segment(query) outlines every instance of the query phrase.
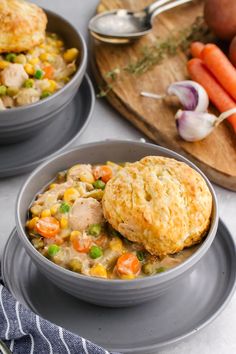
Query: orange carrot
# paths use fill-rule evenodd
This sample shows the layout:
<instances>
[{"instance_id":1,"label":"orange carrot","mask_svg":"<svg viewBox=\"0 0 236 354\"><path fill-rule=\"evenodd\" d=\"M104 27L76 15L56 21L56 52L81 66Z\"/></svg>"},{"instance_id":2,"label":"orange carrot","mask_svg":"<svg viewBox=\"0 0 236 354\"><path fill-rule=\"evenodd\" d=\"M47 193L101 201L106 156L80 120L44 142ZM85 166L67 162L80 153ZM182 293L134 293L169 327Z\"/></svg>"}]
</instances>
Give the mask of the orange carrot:
<instances>
[{"instance_id":1,"label":"orange carrot","mask_svg":"<svg viewBox=\"0 0 236 354\"><path fill-rule=\"evenodd\" d=\"M195 58L189 61L187 65L188 71L191 78L195 81L202 85L205 89L211 101L216 107L222 113L233 108L236 108L236 104L232 98L229 95L221 86L206 68L201 59ZM232 125L234 131L236 134L236 114L232 114L229 118L227 118L228 122Z\"/></svg>"},{"instance_id":2,"label":"orange carrot","mask_svg":"<svg viewBox=\"0 0 236 354\"><path fill-rule=\"evenodd\" d=\"M35 227L37 232L42 236L46 238L51 238L55 237L58 233L60 229L59 223L58 220L53 217L44 217L40 219L39 219L36 224Z\"/></svg>"},{"instance_id":3,"label":"orange carrot","mask_svg":"<svg viewBox=\"0 0 236 354\"><path fill-rule=\"evenodd\" d=\"M107 165L101 165L103 166L98 166L94 168L93 173L96 180L101 178L101 180L105 183L107 183L112 177L113 173L111 167Z\"/></svg>"},{"instance_id":4,"label":"orange carrot","mask_svg":"<svg viewBox=\"0 0 236 354\"><path fill-rule=\"evenodd\" d=\"M196 58L201 58L201 55L203 50L205 46L202 42L199 42L195 41L197 42L192 42L190 48L191 55Z\"/></svg>"},{"instance_id":5,"label":"orange carrot","mask_svg":"<svg viewBox=\"0 0 236 354\"><path fill-rule=\"evenodd\" d=\"M74 249L79 252L84 253L88 253L91 247L92 243L91 239L87 238L83 238L79 236L75 236L71 238L71 242Z\"/></svg>"},{"instance_id":6,"label":"orange carrot","mask_svg":"<svg viewBox=\"0 0 236 354\"><path fill-rule=\"evenodd\" d=\"M215 77L220 83L227 92L236 100L236 70L224 53L221 50L221 49L214 44L207 44L203 50L201 55L204 63L208 69Z\"/></svg>"},{"instance_id":7,"label":"orange carrot","mask_svg":"<svg viewBox=\"0 0 236 354\"><path fill-rule=\"evenodd\" d=\"M44 74L44 78L51 79L52 79L54 72L54 68L50 65L45 66L43 68Z\"/></svg>"},{"instance_id":8,"label":"orange carrot","mask_svg":"<svg viewBox=\"0 0 236 354\"><path fill-rule=\"evenodd\" d=\"M138 275L141 269L141 264L138 259L134 254L130 253L126 253L124 254L118 258L117 265L117 272L121 275Z\"/></svg>"}]
</instances>

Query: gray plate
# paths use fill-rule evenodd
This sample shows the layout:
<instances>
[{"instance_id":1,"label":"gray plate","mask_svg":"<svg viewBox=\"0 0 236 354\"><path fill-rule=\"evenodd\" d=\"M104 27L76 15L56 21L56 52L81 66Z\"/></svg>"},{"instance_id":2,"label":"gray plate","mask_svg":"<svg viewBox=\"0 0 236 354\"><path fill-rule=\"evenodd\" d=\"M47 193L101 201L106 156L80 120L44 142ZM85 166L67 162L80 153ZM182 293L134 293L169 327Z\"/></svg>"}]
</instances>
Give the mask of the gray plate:
<instances>
[{"instance_id":1,"label":"gray plate","mask_svg":"<svg viewBox=\"0 0 236 354\"><path fill-rule=\"evenodd\" d=\"M64 150L74 142L83 131L87 125L91 117L93 111L95 100L94 90L91 82L88 76L86 75L75 97L69 105L59 113L59 117L55 120L47 127L42 130L39 134L27 140L20 143L0 146L0 177L7 177L29 172L46 159Z\"/></svg>"},{"instance_id":2,"label":"gray plate","mask_svg":"<svg viewBox=\"0 0 236 354\"><path fill-rule=\"evenodd\" d=\"M4 252L2 265L4 283L18 300L43 317L76 333L81 335L110 350L126 353L155 353L158 349L177 342L188 337L203 328L218 316L230 299L235 289L236 279L236 247L232 237L221 221L215 240L207 253L190 274L183 279L168 292L154 301L136 307L115 309L99 307L85 303L59 290L42 275L38 271L19 242L16 230L13 231L9 239ZM175 305L178 299L178 306Z\"/></svg>"}]
</instances>

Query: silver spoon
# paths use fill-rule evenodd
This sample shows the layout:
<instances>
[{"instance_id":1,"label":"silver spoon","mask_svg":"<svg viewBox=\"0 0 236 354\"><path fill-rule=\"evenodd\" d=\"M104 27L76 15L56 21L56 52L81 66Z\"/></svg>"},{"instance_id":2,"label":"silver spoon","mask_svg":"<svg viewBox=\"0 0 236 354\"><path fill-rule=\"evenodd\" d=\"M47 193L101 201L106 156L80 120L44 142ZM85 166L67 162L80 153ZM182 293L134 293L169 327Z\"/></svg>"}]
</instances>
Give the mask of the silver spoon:
<instances>
[{"instance_id":1,"label":"silver spoon","mask_svg":"<svg viewBox=\"0 0 236 354\"><path fill-rule=\"evenodd\" d=\"M136 12L130 11L126 9L121 9L105 12L97 15L90 20L89 25L89 29L92 35L97 39L104 42L113 43L127 43L133 40L141 37L149 33L152 29L152 25L154 17L162 13L180 5L187 3L194 0L158 0L153 3L142 10Z\"/></svg>"}]
</instances>

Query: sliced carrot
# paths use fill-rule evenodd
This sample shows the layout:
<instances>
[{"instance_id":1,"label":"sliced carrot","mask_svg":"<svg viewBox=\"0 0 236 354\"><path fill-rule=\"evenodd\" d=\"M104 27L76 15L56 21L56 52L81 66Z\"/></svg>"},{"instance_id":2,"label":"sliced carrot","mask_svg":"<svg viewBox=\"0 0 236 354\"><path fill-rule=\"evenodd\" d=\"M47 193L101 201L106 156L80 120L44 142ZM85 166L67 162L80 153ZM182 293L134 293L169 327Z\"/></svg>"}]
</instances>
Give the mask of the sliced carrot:
<instances>
[{"instance_id":1,"label":"sliced carrot","mask_svg":"<svg viewBox=\"0 0 236 354\"><path fill-rule=\"evenodd\" d=\"M107 245L108 241L108 237L104 234L102 234L102 235L95 239L94 241L96 244L97 245L101 247L105 247Z\"/></svg>"},{"instance_id":2,"label":"sliced carrot","mask_svg":"<svg viewBox=\"0 0 236 354\"><path fill-rule=\"evenodd\" d=\"M211 101L215 106L221 113L236 107L236 103L234 101L213 76L206 68L201 59L195 58L189 61L187 65L188 71L191 78L195 81L202 85L205 89ZM227 120L231 124L234 131L236 134L236 114L232 114Z\"/></svg>"},{"instance_id":3,"label":"sliced carrot","mask_svg":"<svg viewBox=\"0 0 236 354\"><path fill-rule=\"evenodd\" d=\"M44 74L44 78L51 79L53 78L54 70L54 68L50 65L45 66L43 68Z\"/></svg>"},{"instance_id":4,"label":"sliced carrot","mask_svg":"<svg viewBox=\"0 0 236 354\"><path fill-rule=\"evenodd\" d=\"M99 179L100 179L105 183L106 183L112 178L113 174L111 167L107 165L101 165L103 166L98 166L94 168L93 173L96 180Z\"/></svg>"},{"instance_id":5,"label":"sliced carrot","mask_svg":"<svg viewBox=\"0 0 236 354\"><path fill-rule=\"evenodd\" d=\"M236 100L236 70L232 64L226 56L219 47L214 44L206 44L202 52L202 59L204 63L208 69L215 77L227 92Z\"/></svg>"},{"instance_id":6,"label":"sliced carrot","mask_svg":"<svg viewBox=\"0 0 236 354\"><path fill-rule=\"evenodd\" d=\"M38 233L42 236L46 238L51 238L55 237L58 233L60 229L60 225L58 220L53 217L49 216L51 217L44 217L39 219L36 223L35 228L37 232Z\"/></svg>"},{"instance_id":7,"label":"sliced carrot","mask_svg":"<svg viewBox=\"0 0 236 354\"><path fill-rule=\"evenodd\" d=\"M92 243L92 241L88 238L83 238L79 236L76 236L71 239L71 240L73 248L77 251L83 253L88 253L91 247Z\"/></svg>"},{"instance_id":8,"label":"sliced carrot","mask_svg":"<svg viewBox=\"0 0 236 354\"><path fill-rule=\"evenodd\" d=\"M202 49L203 50L205 46L202 42L199 42L195 41L197 42L192 42L190 46L190 51L192 56L196 58L201 58L202 53Z\"/></svg>"},{"instance_id":9,"label":"sliced carrot","mask_svg":"<svg viewBox=\"0 0 236 354\"><path fill-rule=\"evenodd\" d=\"M138 275L140 272L141 268L141 264L136 255L135 255L131 253L126 253L124 254L118 258L117 265L117 271L119 274L120 275Z\"/></svg>"}]
</instances>

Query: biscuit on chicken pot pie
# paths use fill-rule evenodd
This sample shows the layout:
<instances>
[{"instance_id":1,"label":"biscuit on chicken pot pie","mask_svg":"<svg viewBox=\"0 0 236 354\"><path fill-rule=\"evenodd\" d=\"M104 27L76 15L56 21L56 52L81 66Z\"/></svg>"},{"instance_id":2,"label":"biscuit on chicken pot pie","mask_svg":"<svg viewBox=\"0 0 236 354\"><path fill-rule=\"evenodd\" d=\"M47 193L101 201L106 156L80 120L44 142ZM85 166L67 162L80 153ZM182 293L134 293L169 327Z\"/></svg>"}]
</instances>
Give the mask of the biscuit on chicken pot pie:
<instances>
[{"instance_id":1,"label":"biscuit on chicken pot pie","mask_svg":"<svg viewBox=\"0 0 236 354\"><path fill-rule=\"evenodd\" d=\"M9 52L22 52L27 51L40 44L44 41L47 22L47 17L43 10L34 4L21 0L1 0L0 3L0 53Z\"/></svg>"},{"instance_id":2,"label":"biscuit on chicken pot pie","mask_svg":"<svg viewBox=\"0 0 236 354\"><path fill-rule=\"evenodd\" d=\"M212 196L206 183L202 176L196 171L184 163L168 158L156 156L148 156L135 163L128 164L122 169L108 182L105 190L102 204L105 219L111 224L113 228L119 232L130 241L137 242L143 245L147 251L154 255L160 256L164 256L168 254L173 254L200 242L207 233L210 223L212 208Z\"/></svg>"}]
</instances>

